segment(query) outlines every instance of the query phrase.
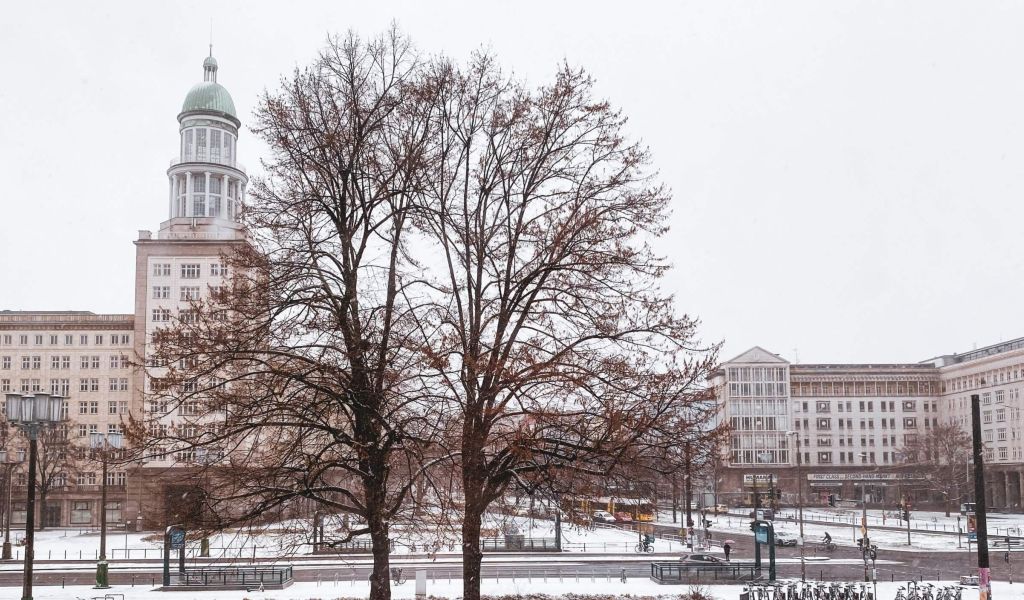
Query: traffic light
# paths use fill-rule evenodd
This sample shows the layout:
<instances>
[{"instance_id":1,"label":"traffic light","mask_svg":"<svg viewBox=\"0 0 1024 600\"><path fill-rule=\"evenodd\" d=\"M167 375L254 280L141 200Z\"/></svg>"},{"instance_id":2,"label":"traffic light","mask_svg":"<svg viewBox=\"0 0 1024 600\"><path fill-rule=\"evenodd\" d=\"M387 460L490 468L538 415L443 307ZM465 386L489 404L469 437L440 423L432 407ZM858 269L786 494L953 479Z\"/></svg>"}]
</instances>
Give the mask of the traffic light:
<instances>
[{"instance_id":1,"label":"traffic light","mask_svg":"<svg viewBox=\"0 0 1024 600\"><path fill-rule=\"evenodd\" d=\"M828 505L835 508L836 504L835 495L833 494L829 494L828 497Z\"/></svg>"},{"instance_id":2,"label":"traffic light","mask_svg":"<svg viewBox=\"0 0 1024 600\"><path fill-rule=\"evenodd\" d=\"M756 521L751 521L749 527L752 532L756 532L757 530L757 521L755 520Z\"/></svg>"}]
</instances>

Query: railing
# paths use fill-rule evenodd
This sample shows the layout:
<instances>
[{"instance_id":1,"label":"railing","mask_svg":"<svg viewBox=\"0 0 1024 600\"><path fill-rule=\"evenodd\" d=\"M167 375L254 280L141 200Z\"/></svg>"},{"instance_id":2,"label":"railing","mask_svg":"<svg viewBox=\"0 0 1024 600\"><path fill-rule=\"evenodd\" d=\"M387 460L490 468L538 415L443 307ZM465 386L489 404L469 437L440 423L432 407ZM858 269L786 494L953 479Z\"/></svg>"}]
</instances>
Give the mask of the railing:
<instances>
[{"instance_id":1,"label":"railing","mask_svg":"<svg viewBox=\"0 0 1024 600\"><path fill-rule=\"evenodd\" d=\"M204 158L205 159L186 160L182 160L179 158L174 158L169 161L169 166L173 167L180 164L190 164L207 165L211 164L221 166L232 168L240 171L246 174L247 170L243 164L235 160Z\"/></svg>"},{"instance_id":2,"label":"railing","mask_svg":"<svg viewBox=\"0 0 1024 600\"><path fill-rule=\"evenodd\" d=\"M352 540L343 543L337 542L325 542L314 545L313 554L347 554L368 553L372 553L372 542L369 540ZM393 552L395 548L395 542L391 540L390 549Z\"/></svg>"},{"instance_id":3,"label":"railing","mask_svg":"<svg viewBox=\"0 0 1024 600\"><path fill-rule=\"evenodd\" d=\"M480 547L483 552L556 552L561 551L557 545L555 538L528 538L520 536L510 535L503 538L484 538L480 540Z\"/></svg>"},{"instance_id":4,"label":"railing","mask_svg":"<svg viewBox=\"0 0 1024 600\"><path fill-rule=\"evenodd\" d=\"M206 567L189 569L182 573L171 574L171 586L201 586L205 587L216 586L237 586L241 587L262 585L279 587L291 582L293 578L292 566L285 567Z\"/></svg>"},{"instance_id":5,"label":"railing","mask_svg":"<svg viewBox=\"0 0 1024 600\"><path fill-rule=\"evenodd\" d=\"M222 232L193 232L189 231L183 232L160 232L158 236L160 240L177 239L221 240L222 239L227 240L237 238L237 232L233 230ZM211 217L194 217L197 219L206 219Z\"/></svg>"},{"instance_id":6,"label":"railing","mask_svg":"<svg viewBox=\"0 0 1024 600\"><path fill-rule=\"evenodd\" d=\"M652 562L650 566L650 578L660 584L669 583L687 583L695 581L706 581L752 579L756 576L756 569L753 563L700 564L678 561L665 561L663 562Z\"/></svg>"}]
</instances>

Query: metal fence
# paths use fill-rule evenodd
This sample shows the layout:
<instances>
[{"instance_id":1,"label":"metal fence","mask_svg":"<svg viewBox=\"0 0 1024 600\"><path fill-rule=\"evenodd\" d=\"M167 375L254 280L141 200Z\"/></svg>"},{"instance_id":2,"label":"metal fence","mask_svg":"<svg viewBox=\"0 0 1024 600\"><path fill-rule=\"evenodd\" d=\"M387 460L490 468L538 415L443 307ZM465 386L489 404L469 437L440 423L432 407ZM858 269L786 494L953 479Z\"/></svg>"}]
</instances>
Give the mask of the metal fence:
<instances>
[{"instance_id":1,"label":"metal fence","mask_svg":"<svg viewBox=\"0 0 1024 600\"><path fill-rule=\"evenodd\" d=\"M742 580L753 579L756 575L756 569L753 563L705 564L688 563L680 561L665 561L650 563L650 577L659 584L677 583L706 582L722 580Z\"/></svg>"},{"instance_id":2,"label":"metal fence","mask_svg":"<svg viewBox=\"0 0 1024 600\"><path fill-rule=\"evenodd\" d=\"M281 587L292 582L293 578L292 566L284 567L211 567L191 568L182 573L173 573L171 579L171 586L206 587L226 587L230 586L245 587L259 586L270 587Z\"/></svg>"},{"instance_id":3,"label":"metal fence","mask_svg":"<svg viewBox=\"0 0 1024 600\"><path fill-rule=\"evenodd\" d=\"M555 538L528 538L521 536L510 535L503 538L482 538L480 541L481 550L485 552L558 552L560 551Z\"/></svg>"}]
</instances>

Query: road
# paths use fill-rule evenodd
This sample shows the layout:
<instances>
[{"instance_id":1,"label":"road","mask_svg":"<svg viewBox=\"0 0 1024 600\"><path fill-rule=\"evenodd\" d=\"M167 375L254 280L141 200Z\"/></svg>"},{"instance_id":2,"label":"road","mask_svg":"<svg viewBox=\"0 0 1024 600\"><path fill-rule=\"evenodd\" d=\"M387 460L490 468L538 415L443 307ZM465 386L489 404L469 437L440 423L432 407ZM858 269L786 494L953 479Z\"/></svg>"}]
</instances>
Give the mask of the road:
<instances>
[{"instance_id":1,"label":"road","mask_svg":"<svg viewBox=\"0 0 1024 600\"><path fill-rule=\"evenodd\" d=\"M487 555L482 570L485 578L551 579L556 580L619 578L624 570L628 577L649 577L651 561L678 560L678 555L662 554L645 555L625 554L541 554ZM940 579L956 579L959 575L975 573L974 555L962 552L890 552L878 557L877 576L879 580ZM341 558L335 557L296 557L288 563L295 565L295 578L299 581L345 581L366 579L372 564L367 555ZM863 578L864 568L855 548L841 548L827 558L813 557L805 562L807 579L855 581ZM39 561L35 567L35 585L85 585L93 582L95 564L89 561ZM415 570L425 569L431 580L461 579L461 564L459 555L443 555L430 560L424 557L393 557L392 566L405 569L409 578ZM158 560L110 563L111 584L149 586L160 581L162 565ZM777 554L778 578L799 578L801 570L797 548L779 548ZM16 563L0 564L0 586L20 586L22 578L21 566ZM1007 580L1011 572L999 553L992 553L992 572L994 580ZM732 558L745 562L751 560L749 539L737 544L739 553ZM764 568L767 576L767 551L764 551Z\"/></svg>"}]
</instances>

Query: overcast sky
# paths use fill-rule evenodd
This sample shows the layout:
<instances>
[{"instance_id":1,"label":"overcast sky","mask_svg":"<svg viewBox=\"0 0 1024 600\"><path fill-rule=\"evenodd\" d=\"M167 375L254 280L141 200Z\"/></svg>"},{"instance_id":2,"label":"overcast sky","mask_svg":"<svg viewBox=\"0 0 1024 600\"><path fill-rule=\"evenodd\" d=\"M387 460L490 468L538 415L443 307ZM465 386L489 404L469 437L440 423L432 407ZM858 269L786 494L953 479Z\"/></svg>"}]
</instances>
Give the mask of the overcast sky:
<instances>
[{"instance_id":1,"label":"overcast sky","mask_svg":"<svg viewBox=\"0 0 1024 600\"><path fill-rule=\"evenodd\" d=\"M1024 4L1017 2L578 2L432 2L365 2L19 2L5 6L0 22L0 308L132 312L136 230L156 230L168 211L166 170L178 147L176 115L189 88L201 80L212 16L219 81L230 91L245 127L259 93L295 66L309 63L329 32L378 33L395 19L422 51L462 58L481 45L492 49L506 67L533 83L546 82L561 60L586 67L596 78L598 91L630 115L629 133L649 144L662 177L675 192L671 234L659 247L675 266L669 282L682 310L700 317L705 341L724 340L723 360L756 344L800 362L910 362L1023 336L1024 213ZM256 175L262 148L247 130L239 142L239 159Z\"/></svg>"}]
</instances>

